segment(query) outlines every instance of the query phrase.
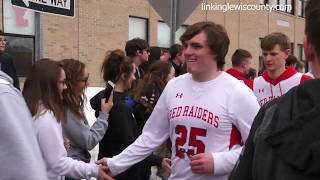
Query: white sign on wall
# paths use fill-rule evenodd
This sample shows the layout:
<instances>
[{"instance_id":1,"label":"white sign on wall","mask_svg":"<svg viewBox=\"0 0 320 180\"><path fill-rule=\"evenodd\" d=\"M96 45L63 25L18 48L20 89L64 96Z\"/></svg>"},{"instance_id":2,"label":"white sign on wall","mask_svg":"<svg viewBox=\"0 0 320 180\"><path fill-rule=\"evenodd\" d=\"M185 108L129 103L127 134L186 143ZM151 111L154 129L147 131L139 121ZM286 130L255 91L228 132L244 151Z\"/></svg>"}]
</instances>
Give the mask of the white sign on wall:
<instances>
[{"instance_id":1,"label":"white sign on wall","mask_svg":"<svg viewBox=\"0 0 320 180\"><path fill-rule=\"evenodd\" d=\"M4 27L4 32L7 33L17 34L30 35L35 35L35 15L34 11L18 7L12 5L10 1L5 0L3 3L4 9L3 7Z\"/></svg>"}]
</instances>

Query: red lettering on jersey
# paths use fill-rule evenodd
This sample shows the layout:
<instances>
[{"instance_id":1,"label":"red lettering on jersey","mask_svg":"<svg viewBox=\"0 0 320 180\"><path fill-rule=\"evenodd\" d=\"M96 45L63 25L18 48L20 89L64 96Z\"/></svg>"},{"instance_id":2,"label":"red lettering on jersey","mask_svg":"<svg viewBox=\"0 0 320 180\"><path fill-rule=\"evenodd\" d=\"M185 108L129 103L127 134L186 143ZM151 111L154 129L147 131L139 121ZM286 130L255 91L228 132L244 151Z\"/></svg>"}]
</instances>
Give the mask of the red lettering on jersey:
<instances>
[{"instance_id":1,"label":"red lettering on jersey","mask_svg":"<svg viewBox=\"0 0 320 180\"><path fill-rule=\"evenodd\" d=\"M197 114L197 118L201 119L202 114L203 110L204 109L199 107Z\"/></svg>"},{"instance_id":2,"label":"red lettering on jersey","mask_svg":"<svg viewBox=\"0 0 320 180\"><path fill-rule=\"evenodd\" d=\"M198 110L199 106L198 108L197 105L193 116L191 117L196 117Z\"/></svg>"},{"instance_id":3,"label":"red lettering on jersey","mask_svg":"<svg viewBox=\"0 0 320 180\"><path fill-rule=\"evenodd\" d=\"M181 114L182 110L182 106L178 107L177 110L176 117L179 117Z\"/></svg>"},{"instance_id":4,"label":"red lettering on jersey","mask_svg":"<svg viewBox=\"0 0 320 180\"><path fill-rule=\"evenodd\" d=\"M172 111L172 115L171 115L173 119L175 117L176 113L176 111L177 107L175 107Z\"/></svg>"},{"instance_id":5,"label":"red lettering on jersey","mask_svg":"<svg viewBox=\"0 0 320 180\"><path fill-rule=\"evenodd\" d=\"M209 110L204 109L203 115L202 116L202 120L204 121L208 120L206 118L208 111Z\"/></svg>"},{"instance_id":6,"label":"red lettering on jersey","mask_svg":"<svg viewBox=\"0 0 320 180\"><path fill-rule=\"evenodd\" d=\"M185 106L184 109L183 115L181 116L188 116L188 114L189 106Z\"/></svg>"},{"instance_id":7,"label":"red lettering on jersey","mask_svg":"<svg viewBox=\"0 0 320 180\"><path fill-rule=\"evenodd\" d=\"M188 115L189 117L193 117L193 112L194 106L192 106L190 111Z\"/></svg>"},{"instance_id":8,"label":"red lettering on jersey","mask_svg":"<svg viewBox=\"0 0 320 180\"><path fill-rule=\"evenodd\" d=\"M213 113L209 112L208 121L207 122L212 125L213 125L213 116L214 118Z\"/></svg>"},{"instance_id":9,"label":"red lettering on jersey","mask_svg":"<svg viewBox=\"0 0 320 180\"><path fill-rule=\"evenodd\" d=\"M182 116L185 117L193 117L212 125L216 128L218 128L219 124L219 117L214 115L213 113L201 107L193 106L178 106L180 107L175 107L169 111L169 118L170 120L174 118Z\"/></svg>"},{"instance_id":10,"label":"red lettering on jersey","mask_svg":"<svg viewBox=\"0 0 320 180\"><path fill-rule=\"evenodd\" d=\"M169 119L172 119L171 115L172 111L171 109L169 112Z\"/></svg>"},{"instance_id":11,"label":"red lettering on jersey","mask_svg":"<svg viewBox=\"0 0 320 180\"><path fill-rule=\"evenodd\" d=\"M220 117L216 116L215 115L214 122L213 126L217 128L218 128L219 122L219 118Z\"/></svg>"}]
</instances>

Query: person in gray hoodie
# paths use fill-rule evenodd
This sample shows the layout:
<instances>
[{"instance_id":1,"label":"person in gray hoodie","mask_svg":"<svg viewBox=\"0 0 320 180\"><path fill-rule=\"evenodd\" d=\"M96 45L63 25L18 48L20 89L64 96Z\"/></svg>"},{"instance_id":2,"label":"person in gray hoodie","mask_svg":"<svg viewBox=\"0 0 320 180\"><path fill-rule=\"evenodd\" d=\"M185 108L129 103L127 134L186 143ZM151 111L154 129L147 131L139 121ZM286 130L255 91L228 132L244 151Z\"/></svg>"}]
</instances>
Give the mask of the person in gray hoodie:
<instances>
[{"instance_id":1,"label":"person in gray hoodie","mask_svg":"<svg viewBox=\"0 0 320 180\"><path fill-rule=\"evenodd\" d=\"M107 103L104 98L100 103L101 107L101 110L97 119L94 124L90 127L84 113L84 102L85 96L84 92L88 85L89 73L88 73L84 63L74 59L63 59L60 63L66 74L66 81L67 89L64 90L63 93L64 104L67 110L66 117L66 122L62 124L62 128L64 137L68 139L70 143L70 147L67 149L68 157L88 163L91 157L89 151L93 149L99 142L103 137L108 127L108 122L109 112L113 106L112 97L112 93ZM73 178L66 177L66 180L72 180Z\"/></svg>"},{"instance_id":2,"label":"person in gray hoodie","mask_svg":"<svg viewBox=\"0 0 320 180\"><path fill-rule=\"evenodd\" d=\"M44 162L42 158L38 143L32 125L32 118L29 110L22 96L20 91L13 86L13 80L6 74L0 70L0 123L0 161L2 164L0 167L0 179L3 180L13 179L36 180L47 180L47 175Z\"/></svg>"}]
</instances>

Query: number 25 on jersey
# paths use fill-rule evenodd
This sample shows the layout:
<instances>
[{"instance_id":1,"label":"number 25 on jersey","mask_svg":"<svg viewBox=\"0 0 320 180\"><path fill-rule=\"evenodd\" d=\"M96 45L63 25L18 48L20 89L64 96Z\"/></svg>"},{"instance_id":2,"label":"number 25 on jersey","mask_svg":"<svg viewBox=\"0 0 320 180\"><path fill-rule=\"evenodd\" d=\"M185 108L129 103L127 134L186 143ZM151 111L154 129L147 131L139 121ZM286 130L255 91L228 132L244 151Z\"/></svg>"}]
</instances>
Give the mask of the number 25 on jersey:
<instances>
[{"instance_id":1,"label":"number 25 on jersey","mask_svg":"<svg viewBox=\"0 0 320 180\"><path fill-rule=\"evenodd\" d=\"M190 156L196 154L204 153L205 151L205 145L202 141L197 139L197 137L206 137L207 131L208 130L204 129L193 127L190 128L189 132L188 131L187 127L182 125L177 125L175 129L175 132L179 137L176 138L175 143L176 156L183 159L189 158L185 155ZM188 142L187 140L188 134L189 133L190 133ZM187 145L185 144L188 143Z\"/></svg>"}]
</instances>

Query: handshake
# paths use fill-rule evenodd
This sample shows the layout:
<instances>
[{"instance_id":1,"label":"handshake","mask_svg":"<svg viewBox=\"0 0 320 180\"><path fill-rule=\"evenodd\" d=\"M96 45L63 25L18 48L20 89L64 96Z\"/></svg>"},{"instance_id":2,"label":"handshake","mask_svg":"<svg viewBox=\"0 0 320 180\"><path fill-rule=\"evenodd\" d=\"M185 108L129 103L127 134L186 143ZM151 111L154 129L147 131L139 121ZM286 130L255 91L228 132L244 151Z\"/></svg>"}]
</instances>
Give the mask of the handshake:
<instances>
[{"instance_id":1,"label":"handshake","mask_svg":"<svg viewBox=\"0 0 320 180\"><path fill-rule=\"evenodd\" d=\"M114 176L111 172L108 166L107 161L108 158L103 158L95 162L97 163L95 164L99 165L99 180L114 180L113 176ZM164 170L164 172L167 177L169 177L171 173L171 160L167 158L163 158L162 161L161 165Z\"/></svg>"},{"instance_id":2,"label":"handshake","mask_svg":"<svg viewBox=\"0 0 320 180\"><path fill-rule=\"evenodd\" d=\"M99 165L99 173L98 180L114 180L113 176L110 171L110 170L107 165L107 158L103 158L97 161L96 162L97 165Z\"/></svg>"}]
</instances>

